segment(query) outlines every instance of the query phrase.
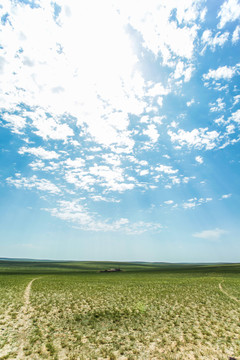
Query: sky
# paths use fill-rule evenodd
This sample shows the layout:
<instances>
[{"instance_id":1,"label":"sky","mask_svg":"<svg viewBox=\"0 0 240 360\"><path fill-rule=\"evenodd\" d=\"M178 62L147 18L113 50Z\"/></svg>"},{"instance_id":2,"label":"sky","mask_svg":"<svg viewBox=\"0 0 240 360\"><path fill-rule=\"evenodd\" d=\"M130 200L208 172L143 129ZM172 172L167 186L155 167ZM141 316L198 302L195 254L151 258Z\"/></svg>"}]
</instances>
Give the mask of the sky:
<instances>
[{"instance_id":1,"label":"sky","mask_svg":"<svg viewBox=\"0 0 240 360\"><path fill-rule=\"evenodd\" d=\"M0 257L12 257L46 259L144 261L189 262L239 262L240 248L240 106L239 80L240 68L240 0L152 0L146 1L106 0L102 1L56 0L2 0L0 7Z\"/></svg>"}]
</instances>

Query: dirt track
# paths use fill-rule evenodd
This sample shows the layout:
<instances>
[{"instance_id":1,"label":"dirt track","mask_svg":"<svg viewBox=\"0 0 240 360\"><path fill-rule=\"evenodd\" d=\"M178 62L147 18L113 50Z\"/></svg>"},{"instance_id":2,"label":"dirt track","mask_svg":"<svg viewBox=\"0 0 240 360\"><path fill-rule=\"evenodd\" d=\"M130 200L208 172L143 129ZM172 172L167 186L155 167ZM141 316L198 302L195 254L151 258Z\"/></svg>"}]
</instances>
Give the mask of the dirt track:
<instances>
[{"instance_id":1,"label":"dirt track","mask_svg":"<svg viewBox=\"0 0 240 360\"><path fill-rule=\"evenodd\" d=\"M19 342L17 350L17 355L13 358L15 359L19 359L23 360L24 358L23 348L24 348L26 336L30 325L30 319L32 310L31 307L30 303L31 287L33 282L39 278L33 278L28 284L24 292L23 298L24 300L23 305L18 313L14 328L18 333ZM0 351L0 358L6 356L11 353L11 352L16 349L12 349L10 345L6 344Z\"/></svg>"},{"instance_id":2,"label":"dirt track","mask_svg":"<svg viewBox=\"0 0 240 360\"><path fill-rule=\"evenodd\" d=\"M30 281L25 290L24 295L24 303L19 314L18 320L19 332L19 337L20 341L18 353L16 359L23 359L24 357L23 349L24 347L26 335L28 331L28 329L30 325L30 316L31 314L30 297L32 283L38 278L34 278L34 279Z\"/></svg>"},{"instance_id":3,"label":"dirt track","mask_svg":"<svg viewBox=\"0 0 240 360\"><path fill-rule=\"evenodd\" d=\"M224 282L223 280L221 284L220 282L219 284L219 288L221 292L231 299L239 303L240 301L240 300L233 296L227 293L222 287L222 283Z\"/></svg>"}]
</instances>

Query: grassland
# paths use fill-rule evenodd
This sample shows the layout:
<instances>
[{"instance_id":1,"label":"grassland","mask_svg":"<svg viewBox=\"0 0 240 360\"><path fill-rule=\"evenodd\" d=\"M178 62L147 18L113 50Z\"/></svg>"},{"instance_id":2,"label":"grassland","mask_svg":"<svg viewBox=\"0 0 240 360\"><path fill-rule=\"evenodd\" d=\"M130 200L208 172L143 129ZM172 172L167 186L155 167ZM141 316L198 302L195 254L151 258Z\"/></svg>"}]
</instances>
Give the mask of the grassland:
<instances>
[{"instance_id":1,"label":"grassland","mask_svg":"<svg viewBox=\"0 0 240 360\"><path fill-rule=\"evenodd\" d=\"M185 265L134 263L66 262L0 261L0 359L118 359L122 360L127 359L185 359L227 360L230 356L240 360L240 265ZM99 270L120 266L123 271L118 273L100 273Z\"/></svg>"}]
</instances>

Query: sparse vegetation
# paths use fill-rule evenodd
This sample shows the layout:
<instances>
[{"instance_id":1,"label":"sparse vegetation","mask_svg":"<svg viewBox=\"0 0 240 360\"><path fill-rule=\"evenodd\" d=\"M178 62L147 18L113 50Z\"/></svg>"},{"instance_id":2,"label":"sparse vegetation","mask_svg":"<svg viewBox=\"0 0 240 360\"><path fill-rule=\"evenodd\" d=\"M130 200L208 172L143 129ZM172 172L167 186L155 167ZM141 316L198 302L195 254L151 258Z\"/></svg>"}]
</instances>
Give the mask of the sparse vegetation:
<instances>
[{"instance_id":1,"label":"sparse vegetation","mask_svg":"<svg viewBox=\"0 0 240 360\"><path fill-rule=\"evenodd\" d=\"M0 300L1 326L0 358L11 359L18 353L19 335L19 313L23 305L24 291L31 279L39 277L32 283L28 322L24 336L23 354L25 359L164 359L213 359L227 359L231 357L240 358L240 316L239 303L226 295L226 293L240 300L240 279L239 275L240 265L202 266L184 266L127 264L121 266L122 272L110 273L99 273L100 268L106 269L108 264L85 263L85 268L81 262L77 270L77 263L67 264L57 268L57 264L45 267L22 268L22 275L14 275L14 267L8 268L2 264ZM225 293L221 292L219 286L220 282ZM109 269L118 265L109 264ZM13 275L7 275L10 271Z\"/></svg>"}]
</instances>

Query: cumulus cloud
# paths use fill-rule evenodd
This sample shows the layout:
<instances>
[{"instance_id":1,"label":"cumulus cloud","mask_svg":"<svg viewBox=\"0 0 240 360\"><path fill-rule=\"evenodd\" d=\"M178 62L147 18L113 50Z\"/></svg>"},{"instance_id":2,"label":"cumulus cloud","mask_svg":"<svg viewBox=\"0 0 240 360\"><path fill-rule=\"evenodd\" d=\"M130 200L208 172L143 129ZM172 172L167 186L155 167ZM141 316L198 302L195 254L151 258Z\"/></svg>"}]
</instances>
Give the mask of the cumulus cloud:
<instances>
[{"instance_id":1,"label":"cumulus cloud","mask_svg":"<svg viewBox=\"0 0 240 360\"><path fill-rule=\"evenodd\" d=\"M218 18L220 18L220 20L218 26L219 28L223 28L228 22L232 22L240 18L240 4L238 0L227 0L221 5L220 10L218 13Z\"/></svg>"},{"instance_id":2,"label":"cumulus cloud","mask_svg":"<svg viewBox=\"0 0 240 360\"><path fill-rule=\"evenodd\" d=\"M208 46L209 47L210 47L213 52L216 48L218 46L222 47L228 40L229 36L229 32L223 32L225 33L217 32L218 33L214 36L212 35L212 31L208 29L203 32L201 40L204 46L203 51L204 52Z\"/></svg>"},{"instance_id":3,"label":"cumulus cloud","mask_svg":"<svg viewBox=\"0 0 240 360\"><path fill-rule=\"evenodd\" d=\"M41 137L45 140L49 139L58 140L62 140L67 141L68 137L72 137L74 134L73 130L70 128L68 124L64 123L63 124L59 122L59 119L55 119L52 117L47 116L45 112L38 110L37 111L30 113L29 116L31 116L33 129L34 127L37 130L33 130L34 133Z\"/></svg>"},{"instance_id":4,"label":"cumulus cloud","mask_svg":"<svg viewBox=\"0 0 240 360\"><path fill-rule=\"evenodd\" d=\"M195 129L191 131L186 131L182 129L178 130L177 134L169 129L168 134L170 136L171 140L173 143L177 142L181 147L184 146L188 146L189 148L193 147L197 149L203 149L210 150L216 147L218 142L219 134L217 131L208 131L208 128L202 128L198 129Z\"/></svg>"},{"instance_id":5,"label":"cumulus cloud","mask_svg":"<svg viewBox=\"0 0 240 360\"><path fill-rule=\"evenodd\" d=\"M144 176L149 174L149 170L147 169L143 170L142 169L139 173L140 176Z\"/></svg>"},{"instance_id":6,"label":"cumulus cloud","mask_svg":"<svg viewBox=\"0 0 240 360\"><path fill-rule=\"evenodd\" d=\"M176 174L178 171L178 169L173 169L172 166L162 165L162 164L158 166L154 169L158 172L162 172L166 174Z\"/></svg>"},{"instance_id":7,"label":"cumulus cloud","mask_svg":"<svg viewBox=\"0 0 240 360\"><path fill-rule=\"evenodd\" d=\"M26 153L31 154L37 157L39 157L43 159L58 159L60 156L61 155L53 151L46 150L42 147L21 147L18 152L22 155Z\"/></svg>"},{"instance_id":8,"label":"cumulus cloud","mask_svg":"<svg viewBox=\"0 0 240 360\"><path fill-rule=\"evenodd\" d=\"M210 69L208 73L203 75L203 79L206 80L219 80L223 79L226 80L230 80L239 70L240 64L236 64L238 65L232 67L230 66L221 66L216 69L217 70Z\"/></svg>"},{"instance_id":9,"label":"cumulus cloud","mask_svg":"<svg viewBox=\"0 0 240 360\"><path fill-rule=\"evenodd\" d=\"M200 164L204 163L203 162L203 157L199 156L196 156L195 158L196 162L198 162Z\"/></svg>"},{"instance_id":10,"label":"cumulus cloud","mask_svg":"<svg viewBox=\"0 0 240 360\"><path fill-rule=\"evenodd\" d=\"M85 164L85 159L78 157L72 160L71 158L68 158L65 162L67 168L78 168L76 169L83 167Z\"/></svg>"},{"instance_id":11,"label":"cumulus cloud","mask_svg":"<svg viewBox=\"0 0 240 360\"><path fill-rule=\"evenodd\" d=\"M204 230L200 232L194 233L193 236L197 238L205 239L210 240L214 240L218 239L223 235L227 233L226 231L222 229L216 228L217 229L209 230Z\"/></svg>"},{"instance_id":12,"label":"cumulus cloud","mask_svg":"<svg viewBox=\"0 0 240 360\"><path fill-rule=\"evenodd\" d=\"M159 4L157 0L152 0L147 3L139 3L137 7L132 2L132 5L127 4L126 2L118 1L118 7L121 15L125 16L130 25L140 33L143 39L145 47L155 55L161 54L164 64L171 64L173 55L189 60L193 57L194 49L194 44L197 34L198 27L195 20L204 18L204 9L201 1L191 1L173 2L165 1ZM176 20L170 21L172 11L176 9Z\"/></svg>"},{"instance_id":13,"label":"cumulus cloud","mask_svg":"<svg viewBox=\"0 0 240 360\"><path fill-rule=\"evenodd\" d=\"M238 111L232 113L230 119L234 121L239 124L240 124L240 109L236 110Z\"/></svg>"},{"instance_id":14,"label":"cumulus cloud","mask_svg":"<svg viewBox=\"0 0 240 360\"><path fill-rule=\"evenodd\" d=\"M26 119L18 115L9 113L5 113L3 114L2 115L2 119L3 119L5 123L4 126L11 128L12 132L18 134L22 134L24 129L26 125Z\"/></svg>"},{"instance_id":15,"label":"cumulus cloud","mask_svg":"<svg viewBox=\"0 0 240 360\"><path fill-rule=\"evenodd\" d=\"M183 77L184 78L184 82L188 82L191 78L192 74L194 70L194 66L192 65L185 64L184 62L180 61L179 61L176 66L175 73L174 71L173 78L175 79L179 79Z\"/></svg>"},{"instance_id":16,"label":"cumulus cloud","mask_svg":"<svg viewBox=\"0 0 240 360\"><path fill-rule=\"evenodd\" d=\"M73 130L67 123L59 120L69 116L75 119L79 128L83 127L85 132L97 142L106 146L114 145L117 151L127 151L132 149L134 142L128 129L128 113L139 114L143 111L146 103L142 100L145 89L145 84L141 73L134 68L137 62L137 58L133 52L129 37L125 30L125 26L116 10L107 4L103 6L95 2L95 10L93 14L92 6L72 1L68 2L60 1L61 10L56 20L54 16L54 4L41 3L39 7L31 7L23 3L13 4L7 8L9 12L9 24L2 27L2 47L0 52L4 63L2 67L2 80L6 86L0 90L0 106L8 111L20 103L29 108L27 120L35 133L44 139L65 140L73 136ZM9 122L14 130L23 128L25 120L18 121L8 117ZM68 5L72 12L67 15L63 9ZM75 33L78 33L78 42L75 41ZM104 14L104 22L101 21Z\"/></svg>"},{"instance_id":17,"label":"cumulus cloud","mask_svg":"<svg viewBox=\"0 0 240 360\"><path fill-rule=\"evenodd\" d=\"M226 104L224 103L223 98L219 98L216 100L217 101L209 104L210 106L210 110L211 112L222 111L225 107Z\"/></svg>"},{"instance_id":18,"label":"cumulus cloud","mask_svg":"<svg viewBox=\"0 0 240 360\"><path fill-rule=\"evenodd\" d=\"M232 35L232 43L235 44L238 42L240 35L240 26L238 25L237 25Z\"/></svg>"},{"instance_id":19,"label":"cumulus cloud","mask_svg":"<svg viewBox=\"0 0 240 360\"><path fill-rule=\"evenodd\" d=\"M207 10L202 0L167 1L125 2L120 0L103 2L94 1L90 3L67 0L58 0L59 12L55 12L53 3L44 1L31 6L25 1L14 2L6 0L0 8L0 18L7 13L8 21L1 22L0 72L1 80L4 85L0 90L1 126L17 140L17 151L28 162L27 171L32 173L27 176L8 176L7 183L21 189L30 189L67 197L46 211L54 216L70 222L81 229L95 231L122 231L133 234L161 230L161 224L137 221L133 223L123 216L116 220L103 220L98 214L90 212L86 203L100 207L102 201L107 209L121 201L121 193L126 191L143 192L163 187L167 189L187 183L196 178L181 163L182 159L175 157L175 150L183 147L207 150L216 149L224 136L227 143L240 122L238 110L229 115L224 97L220 97L210 104L210 112L227 109L225 119L209 122L209 128L201 127L191 130L179 129L195 109L185 109L196 101L196 108L200 100L192 90L186 93L180 92L189 86L198 62L196 58L203 46L210 46L212 50L222 47L230 37L230 33L220 29L216 34L213 30L202 31ZM229 80L239 73L239 64L210 69L202 78L205 82ZM186 209L208 202L210 198L185 201L181 206ZM238 42L239 30L237 26L232 35L232 43ZM72 199L75 195L86 199L84 204ZM204 163L201 155L194 157L198 164ZM179 108L179 95L184 100L183 108ZM174 200L167 200L165 204L174 206ZM216 124L221 125L219 132L215 131ZM237 103L237 94L232 102Z\"/></svg>"},{"instance_id":20,"label":"cumulus cloud","mask_svg":"<svg viewBox=\"0 0 240 360\"><path fill-rule=\"evenodd\" d=\"M143 134L148 136L150 139L152 143L156 143L158 140L159 136L156 126L153 124L149 124L151 125L148 125L147 129L145 129L143 130Z\"/></svg>"}]
</instances>

